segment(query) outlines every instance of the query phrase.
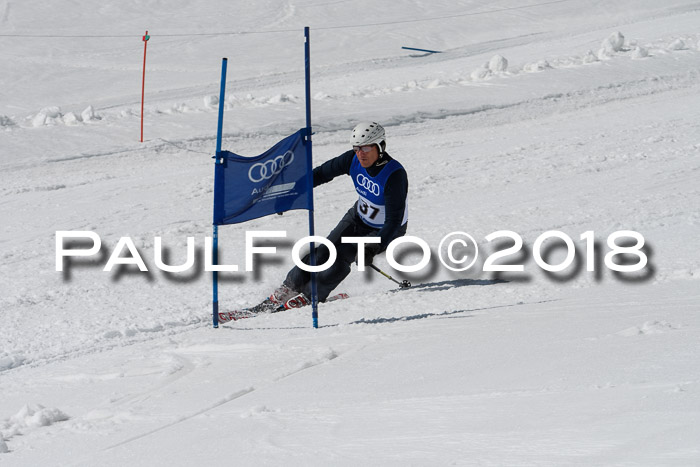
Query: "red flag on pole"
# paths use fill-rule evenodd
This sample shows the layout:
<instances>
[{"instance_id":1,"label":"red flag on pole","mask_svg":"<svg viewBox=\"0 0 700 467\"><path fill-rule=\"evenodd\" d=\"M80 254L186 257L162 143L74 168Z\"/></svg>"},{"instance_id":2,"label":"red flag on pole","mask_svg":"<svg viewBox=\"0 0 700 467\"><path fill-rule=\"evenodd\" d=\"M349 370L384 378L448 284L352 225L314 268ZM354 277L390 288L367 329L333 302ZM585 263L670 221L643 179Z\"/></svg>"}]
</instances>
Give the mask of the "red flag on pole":
<instances>
[{"instance_id":1,"label":"red flag on pole","mask_svg":"<svg viewBox=\"0 0 700 467\"><path fill-rule=\"evenodd\" d=\"M144 51L143 66L142 89L141 115L141 133L140 142L143 142L143 129L144 107L145 81L146 61L147 42L150 38L146 29L146 32L142 39L144 42Z\"/></svg>"}]
</instances>

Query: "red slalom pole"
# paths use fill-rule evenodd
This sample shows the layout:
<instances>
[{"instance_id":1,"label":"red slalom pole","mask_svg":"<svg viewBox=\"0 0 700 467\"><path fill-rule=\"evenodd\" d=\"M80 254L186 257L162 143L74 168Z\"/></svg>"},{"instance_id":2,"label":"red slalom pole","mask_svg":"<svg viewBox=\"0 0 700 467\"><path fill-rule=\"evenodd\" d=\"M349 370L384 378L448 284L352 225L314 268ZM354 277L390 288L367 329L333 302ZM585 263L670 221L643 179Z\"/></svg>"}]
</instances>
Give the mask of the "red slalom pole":
<instances>
[{"instance_id":1,"label":"red slalom pole","mask_svg":"<svg viewBox=\"0 0 700 467\"><path fill-rule=\"evenodd\" d=\"M147 42L150 38L146 29L146 32L142 39L144 42L144 51L143 66L142 89L141 115L141 135L140 142L143 142L143 131L144 109L145 82L146 64L146 60Z\"/></svg>"}]
</instances>

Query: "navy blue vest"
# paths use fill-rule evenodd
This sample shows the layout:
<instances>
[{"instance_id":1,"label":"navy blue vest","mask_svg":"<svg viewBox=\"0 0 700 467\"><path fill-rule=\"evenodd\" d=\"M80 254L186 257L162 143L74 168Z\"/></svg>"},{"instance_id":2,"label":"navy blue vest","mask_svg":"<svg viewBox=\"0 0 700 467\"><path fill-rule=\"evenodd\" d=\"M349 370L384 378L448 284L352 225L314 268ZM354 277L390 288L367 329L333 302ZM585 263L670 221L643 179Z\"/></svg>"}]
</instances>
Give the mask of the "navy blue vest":
<instances>
[{"instance_id":1,"label":"navy blue vest","mask_svg":"<svg viewBox=\"0 0 700 467\"><path fill-rule=\"evenodd\" d=\"M357 205L357 210L358 214L363 221L370 226L376 228L380 228L385 224L386 210L386 206L384 194L384 188L387 180L391 174L398 170L403 168L401 164L395 160L389 161L384 168L380 170L376 177L371 177L361 165L357 157L354 157L351 165L350 174L359 197ZM401 225L407 223L407 204Z\"/></svg>"}]
</instances>

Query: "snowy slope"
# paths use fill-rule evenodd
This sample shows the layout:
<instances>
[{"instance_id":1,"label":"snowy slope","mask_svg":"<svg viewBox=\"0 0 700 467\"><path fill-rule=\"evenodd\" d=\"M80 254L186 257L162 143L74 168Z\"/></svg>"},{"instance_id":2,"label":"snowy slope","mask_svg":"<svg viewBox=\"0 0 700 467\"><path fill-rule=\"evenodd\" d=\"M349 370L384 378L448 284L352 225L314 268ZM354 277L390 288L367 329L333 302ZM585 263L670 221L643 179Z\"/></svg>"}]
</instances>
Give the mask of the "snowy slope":
<instances>
[{"instance_id":1,"label":"snowy slope","mask_svg":"<svg viewBox=\"0 0 700 467\"><path fill-rule=\"evenodd\" d=\"M266 2L126 2L49 4L30 1L0 5L1 40L0 111L0 246L0 460L13 465L691 465L700 464L699 283L700 67L698 4L692 1L548 2ZM221 56L229 57L224 148L255 156L303 124L303 27L311 26L314 157L317 164L346 150L349 131L357 121L374 119L386 125L389 151L409 170L410 233L426 240L435 256L441 239L455 230L471 233L482 248L478 263L470 272L453 273L434 260L424 273L401 274L379 257L380 268L417 286L400 292L375 272L354 272L342 286L353 298L320 306L320 329L314 330L307 310L265 316L210 329L210 275L202 269L204 238L210 234L218 84ZM243 266L246 230L287 230L288 238L256 272L224 274L219 291L223 308L235 308L257 302L281 281L291 264L291 244L305 235L307 215L301 210L220 229L224 262ZM615 274L604 265L608 235L625 229L643 234L650 265L639 274ZM79 259L64 273L55 271L55 231L92 230L102 237L103 255L91 262ZM561 273L544 273L532 256L537 237L550 230L563 231L576 243L576 262ZM325 235L354 200L350 180L337 180L316 190L316 232ZM510 260L524 264L524 272L495 275L481 270L486 257L498 248L484 237L502 229L520 234L525 248ZM162 236L174 264L184 261L187 236L195 237L199 261L196 271L168 275L154 268L154 236ZM132 236L151 272L101 270L122 236ZM145 29L149 30L144 144L139 142L141 64ZM586 246L579 236L589 230L596 234L595 272L586 271ZM433 56L402 50L402 46L442 50ZM563 261L564 250L551 246L550 264Z\"/></svg>"}]
</instances>

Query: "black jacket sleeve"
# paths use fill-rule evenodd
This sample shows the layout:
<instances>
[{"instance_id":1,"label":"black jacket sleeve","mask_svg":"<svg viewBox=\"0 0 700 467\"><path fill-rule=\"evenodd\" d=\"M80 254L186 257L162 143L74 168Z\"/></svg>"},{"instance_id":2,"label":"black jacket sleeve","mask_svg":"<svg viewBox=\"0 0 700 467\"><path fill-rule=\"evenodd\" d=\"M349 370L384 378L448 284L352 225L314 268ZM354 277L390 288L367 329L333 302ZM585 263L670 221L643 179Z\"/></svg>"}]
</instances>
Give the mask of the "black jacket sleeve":
<instances>
[{"instance_id":1,"label":"black jacket sleeve","mask_svg":"<svg viewBox=\"0 0 700 467\"><path fill-rule=\"evenodd\" d=\"M313 170L313 186L315 187L328 182L340 175L349 175L353 159L355 155L354 151L350 150L324 163Z\"/></svg>"}]
</instances>

